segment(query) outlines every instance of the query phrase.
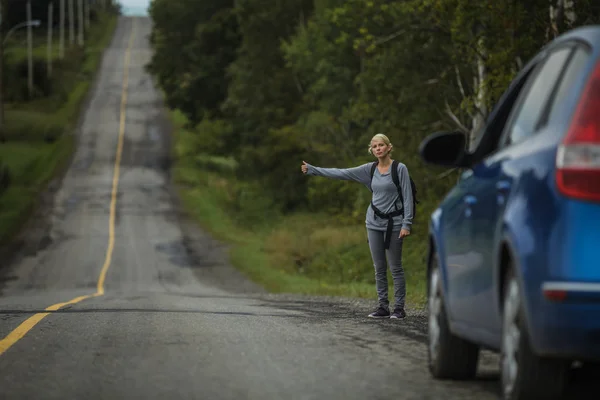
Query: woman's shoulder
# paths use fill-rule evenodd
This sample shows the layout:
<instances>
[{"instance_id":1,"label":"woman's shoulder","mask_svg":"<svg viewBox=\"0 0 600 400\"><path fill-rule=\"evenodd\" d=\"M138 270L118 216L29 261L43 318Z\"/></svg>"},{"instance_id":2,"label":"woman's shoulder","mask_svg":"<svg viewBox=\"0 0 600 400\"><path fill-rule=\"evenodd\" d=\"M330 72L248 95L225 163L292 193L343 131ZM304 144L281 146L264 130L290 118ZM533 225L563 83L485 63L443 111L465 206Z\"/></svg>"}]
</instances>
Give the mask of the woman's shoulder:
<instances>
[{"instance_id":1,"label":"woman's shoulder","mask_svg":"<svg viewBox=\"0 0 600 400\"><path fill-rule=\"evenodd\" d=\"M397 164L397 169L400 170L404 169L408 169L405 163L402 162L398 160L394 160Z\"/></svg>"},{"instance_id":2,"label":"woman's shoulder","mask_svg":"<svg viewBox=\"0 0 600 400\"><path fill-rule=\"evenodd\" d=\"M369 162L363 163L356 166L355 168L368 169L369 169L375 166L377 162L378 161L371 161Z\"/></svg>"}]
</instances>

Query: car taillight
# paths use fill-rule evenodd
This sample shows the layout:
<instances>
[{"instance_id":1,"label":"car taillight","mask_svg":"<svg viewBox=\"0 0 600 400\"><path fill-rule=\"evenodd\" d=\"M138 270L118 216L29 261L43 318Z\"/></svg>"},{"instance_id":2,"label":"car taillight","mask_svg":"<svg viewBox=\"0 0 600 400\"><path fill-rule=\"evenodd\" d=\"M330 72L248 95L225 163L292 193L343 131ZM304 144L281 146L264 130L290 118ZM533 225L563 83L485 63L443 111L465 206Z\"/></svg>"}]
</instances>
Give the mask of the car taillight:
<instances>
[{"instance_id":1,"label":"car taillight","mask_svg":"<svg viewBox=\"0 0 600 400\"><path fill-rule=\"evenodd\" d=\"M568 132L558 149L556 160L556 174L557 186L560 192L569 197L583 200L600 201L600 63L599 61L587 82L582 96L576 110Z\"/></svg>"}]
</instances>

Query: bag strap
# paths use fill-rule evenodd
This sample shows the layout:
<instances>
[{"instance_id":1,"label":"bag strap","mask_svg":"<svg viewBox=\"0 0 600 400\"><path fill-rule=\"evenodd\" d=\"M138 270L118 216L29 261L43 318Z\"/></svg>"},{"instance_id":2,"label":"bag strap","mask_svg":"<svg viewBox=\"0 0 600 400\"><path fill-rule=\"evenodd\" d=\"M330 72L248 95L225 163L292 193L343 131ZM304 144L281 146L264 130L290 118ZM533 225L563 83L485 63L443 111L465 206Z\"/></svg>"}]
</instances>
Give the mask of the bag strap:
<instances>
[{"instance_id":1,"label":"bag strap","mask_svg":"<svg viewBox=\"0 0 600 400\"><path fill-rule=\"evenodd\" d=\"M378 161L374 161L376 162L373 162L370 173L371 181L372 182L373 177L378 164ZM373 191L372 189L371 187L371 191Z\"/></svg>"},{"instance_id":2,"label":"bag strap","mask_svg":"<svg viewBox=\"0 0 600 400\"><path fill-rule=\"evenodd\" d=\"M391 173L392 175L392 179L397 188L398 194L402 203L404 205L402 191L400 185L398 172L398 168L399 162L396 160L394 160L391 167L392 169Z\"/></svg>"}]
</instances>

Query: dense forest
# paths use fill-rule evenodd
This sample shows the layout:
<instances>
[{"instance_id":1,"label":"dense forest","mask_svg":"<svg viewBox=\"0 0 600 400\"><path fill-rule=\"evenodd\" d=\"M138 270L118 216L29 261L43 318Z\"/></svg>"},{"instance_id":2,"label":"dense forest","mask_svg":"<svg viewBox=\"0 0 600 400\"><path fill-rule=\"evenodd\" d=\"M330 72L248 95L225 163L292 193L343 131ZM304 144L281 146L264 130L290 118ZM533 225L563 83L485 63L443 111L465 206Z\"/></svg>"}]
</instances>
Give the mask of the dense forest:
<instances>
[{"instance_id":1,"label":"dense forest","mask_svg":"<svg viewBox=\"0 0 600 400\"><path fill-rule=\"evenodd\" d=\"M155 52L151 66L167 96L169 106L181 110L198 129L200 151L235 156L245 178L259 181L287 211L308 201L318 207L353 208L352 194L344 192L348 185L313 180L309 184L318 186L311 191L301 174L294 174L303 158L317 165L350 166L368 159L366 149L371 135L381 131L391 137L398 150L396 156L414 168L415 179L426 196L442 194L428 193L431 171L416 168L416 152L423 135L442 129L460 129L466 132L476 132L493 104L521 66L547 42L565 30L599 21L600 3L590 0L563 1L533 0L525 2L505 1L443 0L390 1L378 0L300 0L278 1L244 0L235 1L153 0L150 10L155 25L152 37Z\"/></svg>"},{"instance_id":2,"label":"dense forest","mask_svg":"<svg viewBox=\"0 0 600 400\"><path fill-rule=\"evenodd\" d=\"M418 155L419 144L426 135L439 130L461 130L474 141L492 107L523 64L547 43L565 31L600 21L600 3L596 0L296 0L276 1L254 0L152 0L149 12L155 24L150 39L155 52L148 69L157 77L169 107L185 116L186 128L194 139L186 142L185 154L199 165L208 157L234 159L234 177L241 190L235 191L231 205L244 213L242 196L257 200L259 192L267 200L262 220L270 220L274 214L323 213L335 217L336 223L361 224L370 193L357 185L323 179L308 179L299 172L302 159L317 166L350 167L373 159L366 153L370 138L379 131L388 135L395 147L394 157L405 163L416 183L422 204L417 211L420 224L456 179L457 174L423 165ZM364 273L357 280L371 280L371 267L365 255ZM421 231L427 226L416 224Z\"/></svg>"}]
</instances>

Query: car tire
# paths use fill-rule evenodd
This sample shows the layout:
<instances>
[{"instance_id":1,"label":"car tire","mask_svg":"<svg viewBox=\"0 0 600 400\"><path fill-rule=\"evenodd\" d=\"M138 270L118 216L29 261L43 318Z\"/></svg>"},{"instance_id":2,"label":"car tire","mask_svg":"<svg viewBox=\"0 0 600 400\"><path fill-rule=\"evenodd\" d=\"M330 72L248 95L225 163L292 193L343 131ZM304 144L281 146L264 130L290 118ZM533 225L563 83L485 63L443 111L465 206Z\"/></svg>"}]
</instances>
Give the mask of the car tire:
<instances>
[{"instance_id":1,"label":"car tire","mask_svg":"<svg viewBox=\"0 0 600 400\"><path fill-rule=\"evenodd\" d=\"M428 311L429 315L428 332L428 364L431 375L437 379L467 380L476 377L479 355L479 346L476 345L453 334L450 329L444 303L441 285L441 278L438 261L437 254L433 254L430 267L428 299Z\"/></svg>"},{"instance_id":2,"label":"car tire","mask_svg":"<svg viewBox=\"0 0 600 400\"><path fill-rule=\"evenodd\" d=\"M507 400L552 400L562 398L566 383L570 363L560 360L539 357L534 353L530 344L528 329L525 320L521 298L522 292L512 267L509 266L504 282L502 342L500 358L501 384L502 399Z\"/></svg>"}]
</instances>

